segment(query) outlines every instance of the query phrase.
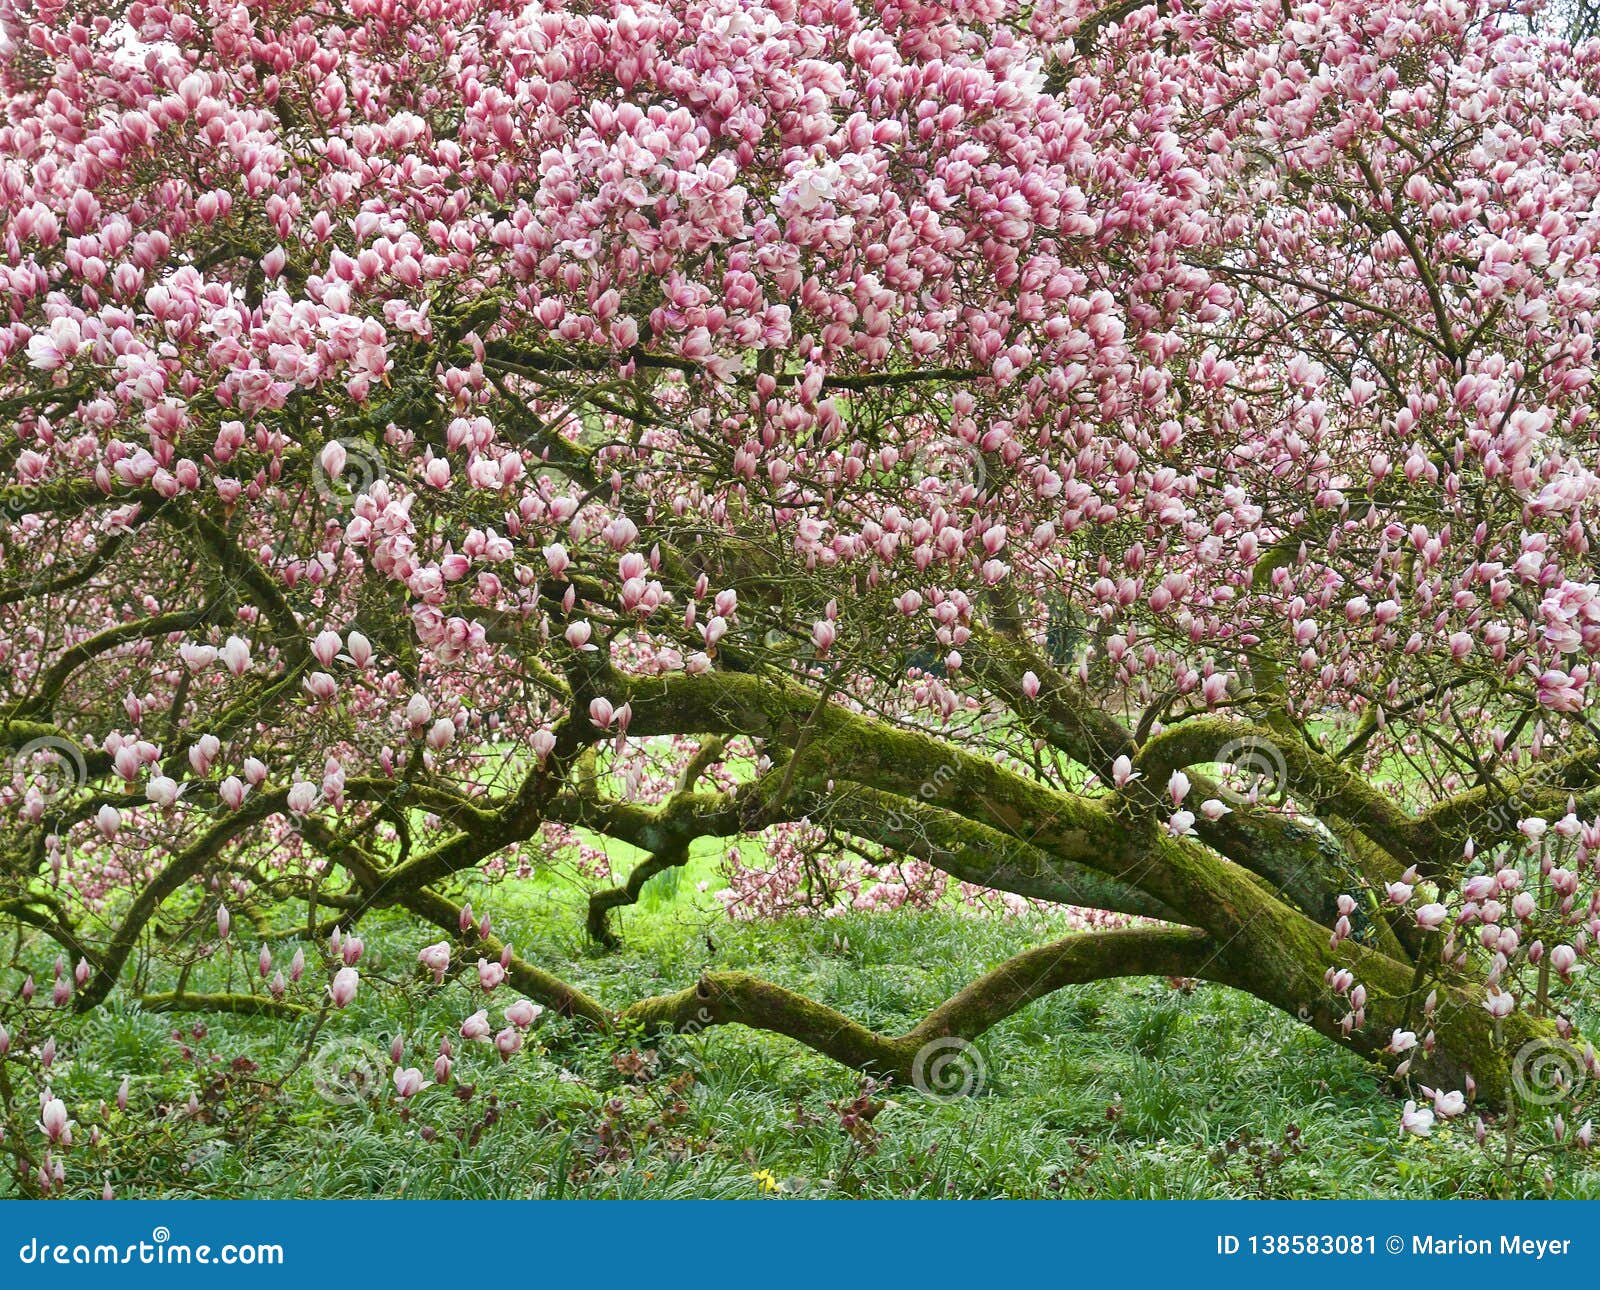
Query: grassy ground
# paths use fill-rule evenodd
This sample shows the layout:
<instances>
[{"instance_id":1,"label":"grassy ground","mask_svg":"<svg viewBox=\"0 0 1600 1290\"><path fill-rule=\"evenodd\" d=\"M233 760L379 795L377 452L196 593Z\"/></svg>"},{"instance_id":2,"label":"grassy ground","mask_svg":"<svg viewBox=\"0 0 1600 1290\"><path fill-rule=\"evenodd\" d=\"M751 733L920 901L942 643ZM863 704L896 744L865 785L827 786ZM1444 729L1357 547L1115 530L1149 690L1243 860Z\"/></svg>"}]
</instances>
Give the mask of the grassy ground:
<instances>
[{"instance_id":1,"label":"grassy ground","mask_svg":"<svg viewBox=\"0 0 1600 1290\"><path fill-rule=\"evenodd\" d=\"M908 1089L864 1090L858 1077L783 1039L730 1027L656 1043L606 1042L549 1018L526 1051L504 1066L479 1044L458 1070L478 1090L469 1101L430 1085L403 1118L392 1096L384 1047L397 1028L413 1039L405 1062L429 1069L439 1035L451 1034L482 997L459 983L389 995L371 987L315 1036L307 1024L224 1017L179 1020L127 1010L105 1009L59 1082L76 1099L109 1097L123 1073L132 1073L135 1102L181 1103L199 1087L204 1112L169 1140L149 1132L113 1154L113 1183L122 1195L517 1197L1227 1197L1442 1197L1548 1193L1538 1179L1505 1182L1459 1124L1425 1142L1397 1137L1397 1110L1364 1065L1272 1009L1216 986L1185 992L1159 980L1073 988L1031 1006L980 1041L984 1070L977 1096L942 1104ZM704 966L755 969L830 1002L877 1029L901 1029L983 967L1059 931L1042 920L975 918L954 911L733 926L709 911L690 876L654 887L622 923L626 947L608 956L583 943L574 895L548 884L506 884L495 892L496 929L528 956L614 1003L687 985ZM398 921L365 925L364 979L412 977L418 933ZM242 1056L273 1072L302 1049L312 1057L279 1092L261 1088ZM1558 1174L1556 1195L1600 1196L1600 1172Z\"/></svg>"}]
</instances>

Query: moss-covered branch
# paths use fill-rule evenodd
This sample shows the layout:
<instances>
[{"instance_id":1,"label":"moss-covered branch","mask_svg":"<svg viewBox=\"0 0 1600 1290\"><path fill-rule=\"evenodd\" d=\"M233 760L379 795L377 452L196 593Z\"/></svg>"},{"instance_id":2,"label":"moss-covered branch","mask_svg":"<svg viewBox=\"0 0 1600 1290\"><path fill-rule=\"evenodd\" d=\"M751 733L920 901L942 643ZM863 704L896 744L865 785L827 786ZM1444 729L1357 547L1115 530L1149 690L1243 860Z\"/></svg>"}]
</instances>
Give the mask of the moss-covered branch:
<instances>
[{"instance_id":1,"label":"moss-covered branch","mask_svg":"<svg viewBox=\"0 0 1600 1290\"><path fill-rule=\"evenodd\" d=\"M1198 971L1214 953L1209 937L1192 929L1138 928L1072 936L1007 960L934 1009L912 1030L893 1036L873 1032L838 1011L786 988L745 973L707 973L696 985L672 995L640 1001L621 1012L620 1023L650 1030L697 1031L713 1025L738 1024L787 1036L844 1065L910 1084L917 1055L930 1042L949 1037L970 1041L1030 1003L1064 986L1119 977L1145 975L1186 976Z\"/></svg>"},{"instance_id":2,"label":"moss-covered branch","mask_svg":"<svg viewBox=\"0 0 1600 1290\"><path fill-rule=\"evenodd\" d=\"M140 1005L148 1012L216 1012L238 1015L263 1016L281 1019L292 1019L307 1015L309 1010L298 1004L265 996L240 993L189 993L159 992L139 996Z\"/></svg>"}]
</instances>

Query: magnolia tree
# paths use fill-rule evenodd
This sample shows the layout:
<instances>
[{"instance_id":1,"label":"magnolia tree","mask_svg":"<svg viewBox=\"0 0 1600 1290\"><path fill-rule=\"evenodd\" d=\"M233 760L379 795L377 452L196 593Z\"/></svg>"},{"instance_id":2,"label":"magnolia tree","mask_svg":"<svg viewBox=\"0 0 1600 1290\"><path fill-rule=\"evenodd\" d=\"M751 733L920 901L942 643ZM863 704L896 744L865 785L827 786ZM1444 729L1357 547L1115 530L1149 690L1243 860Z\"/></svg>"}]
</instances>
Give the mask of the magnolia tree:
<instances>
[{"instance_id":1,"label":"magnolia tree","mask_svg":"<svg viewBox=\"0 0 1600 1290\"><path fill-rule=\"evenodd\" d=\"M23 1185L49 1192L114 1116L54 1096L51 1065L79 1039L72 1019L122 997L148 1009L330 1014L365 989L361 920L386 908L415 919L415 989L463 990L463 1050L512 1059L542 1008L603 1030L740 1024L780 1033L866 1072L924 1084L967 1056L964 1045L1032 1000L1074 983L1148 974L1244 990L1387 1068L1409 1091L1402 1126L1421 1135L1471 1105L1554 1107L1508 1151L1589 1139L1561 1115L1596 1063L1570 1021L1572 986L1600 931L1600 732L1588 718L1600 632L1592 362L1600 279L1600 48L1535 37L1525 16L1471 0L1175 0L1159 4L762 0L5 2L0 465L1 914L12 926L0 1013L0 1096ZM726 903L736 917L966 901L997 911L1066 905L1080 931L991 966L907 1033L886 1035L759 976L711 971L662 998L597 998L519 956L461 899L464 879L576 864L590 883L588 934L614 945L620 909L703 838L728 848ZM397 1040L390 1074L402 1102L425 1083ZM611 875L595 837L628 842L647 858ZM453 1079L450 1036L429 1079Z\"/></svg>"}]
</instances>

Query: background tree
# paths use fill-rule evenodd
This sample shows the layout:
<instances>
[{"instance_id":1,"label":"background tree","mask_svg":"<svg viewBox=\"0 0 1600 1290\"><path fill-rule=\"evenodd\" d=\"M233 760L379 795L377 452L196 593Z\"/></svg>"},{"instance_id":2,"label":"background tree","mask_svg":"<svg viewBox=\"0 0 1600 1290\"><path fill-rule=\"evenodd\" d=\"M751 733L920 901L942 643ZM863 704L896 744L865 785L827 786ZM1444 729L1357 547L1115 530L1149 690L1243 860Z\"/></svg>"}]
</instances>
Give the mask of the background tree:
<instances>
[{"instance_id":1,"label":"background tree","mask_svg":"<svg viewBox=\"0 0 1600 1290\"><path fill-rule=\"evenodd\" d=\"M1501 1102L1531 1051L1578 1079L1594 1058L1563 1047L1562 991L1600 931L1591 655L1599 648L1592 387L1599 47L1526 36L1515 14L1456 0L1219 0L1203 5L551 3L6 5L1 181L8 316L0 338L5 437L0 736L13 752L0 857L0 911L19 928L3 1022L24 1065L66 1021L125 989L151 1007L281 1011L343 1005L361 984L359 921L385 907L417 917L425 977L472 970L595 1026L739 1023L779 1031L853 1066L912 1080L934 1044L970 1038L1053 989L1146 973L1245 989L1427 1088L1445 1115L1471 1094ZM700 838L763 838L764 859L734 864L727 898L735 915L968 898L1075 906L1089 931L989 966L906 1035L884 1036L767 980L715 971L663 998L598 1000L516 956L454 893L468 871L526 872L598 834L640 846L650 859L591 899L589 932L610 943L618 910ZM262 970L224 993L195 987L248 926ZM324 961L282 976L270 947L307 932L333 937ZM33 985L46 941L59 952L53 989ZM22 1082L1 1087L13 1119L34 1114Z\"/></svg>"}]
</instances>

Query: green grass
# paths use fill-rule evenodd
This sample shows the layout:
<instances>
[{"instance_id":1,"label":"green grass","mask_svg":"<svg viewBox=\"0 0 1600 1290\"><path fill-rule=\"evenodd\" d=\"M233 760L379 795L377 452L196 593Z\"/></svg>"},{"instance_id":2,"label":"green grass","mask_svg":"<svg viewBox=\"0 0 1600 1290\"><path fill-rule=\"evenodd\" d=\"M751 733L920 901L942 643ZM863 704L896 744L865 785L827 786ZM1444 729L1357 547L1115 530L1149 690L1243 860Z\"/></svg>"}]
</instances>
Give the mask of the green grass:
<instances>
[{"instance_id":1,"label":"green grass","mask_svg":"<svg viewBox=\"0 0 1600 1290\"><path fill-rule=\"evenodd\" d=\"M381 991L378 979L412 980L419 930L399 919L368 923L361 995L314 1036L309 1022L158 1016L115 1004L91 1018L54 1082L77 1108L110 1098L124 1073L132 1077L135 1110L182 1104L199 1089L203 1111L150 1132L148 1116L119 1120L104 1162L120 1195L515 1197L865 1196L876 1197L1441 1197L1494 1195L1507 1187L1459 1123L1426 1142L1398 1138L1396 1106L1363 1063L1255 1000L1213 985L1187 993L1159 980L1065 989L1010 1019L978 1042L984 1070L977 1096L941 1104L904 1087L870 1092L877 1109L864 1143L844 1132L839 1112L862 1092L860 1078L787 1040L732 1027L645 1044L605 1039L548 1016L522 1054L503 1066L485 1045L462 1045L455 1028L483 997L462 983ZM902 1030L982 968L1060 931L1046 920L978 918L947 911L736 925L721 919L695 885L712 863L702 859L672 884L657 878L643 903L619 919L625 948L607 955L584 943L574 893L541 881L468 892L524 954L614 1004L689 984L703 968L752 969L813 994L877 1029ZM440 1034L454 1038L461 1078L478 1089L469 1102L430 1084L404 1119L396 1108L384 1046L398 1028L410 1040L405 1062L429 1069ZM328 1096L330 1056L342 1052L369 1066L376 1096ZM1556 1195L1600 1196L1600 1172L1561 1172ZM314 1055L279 1091L253 1082L277 1075L303 1047ZM255 955L240 942L237 975ZM512 1000L502 988L490 1017ZM170 1036L178 1026L191 1057Z\"/></svg>"}]
</instances>

